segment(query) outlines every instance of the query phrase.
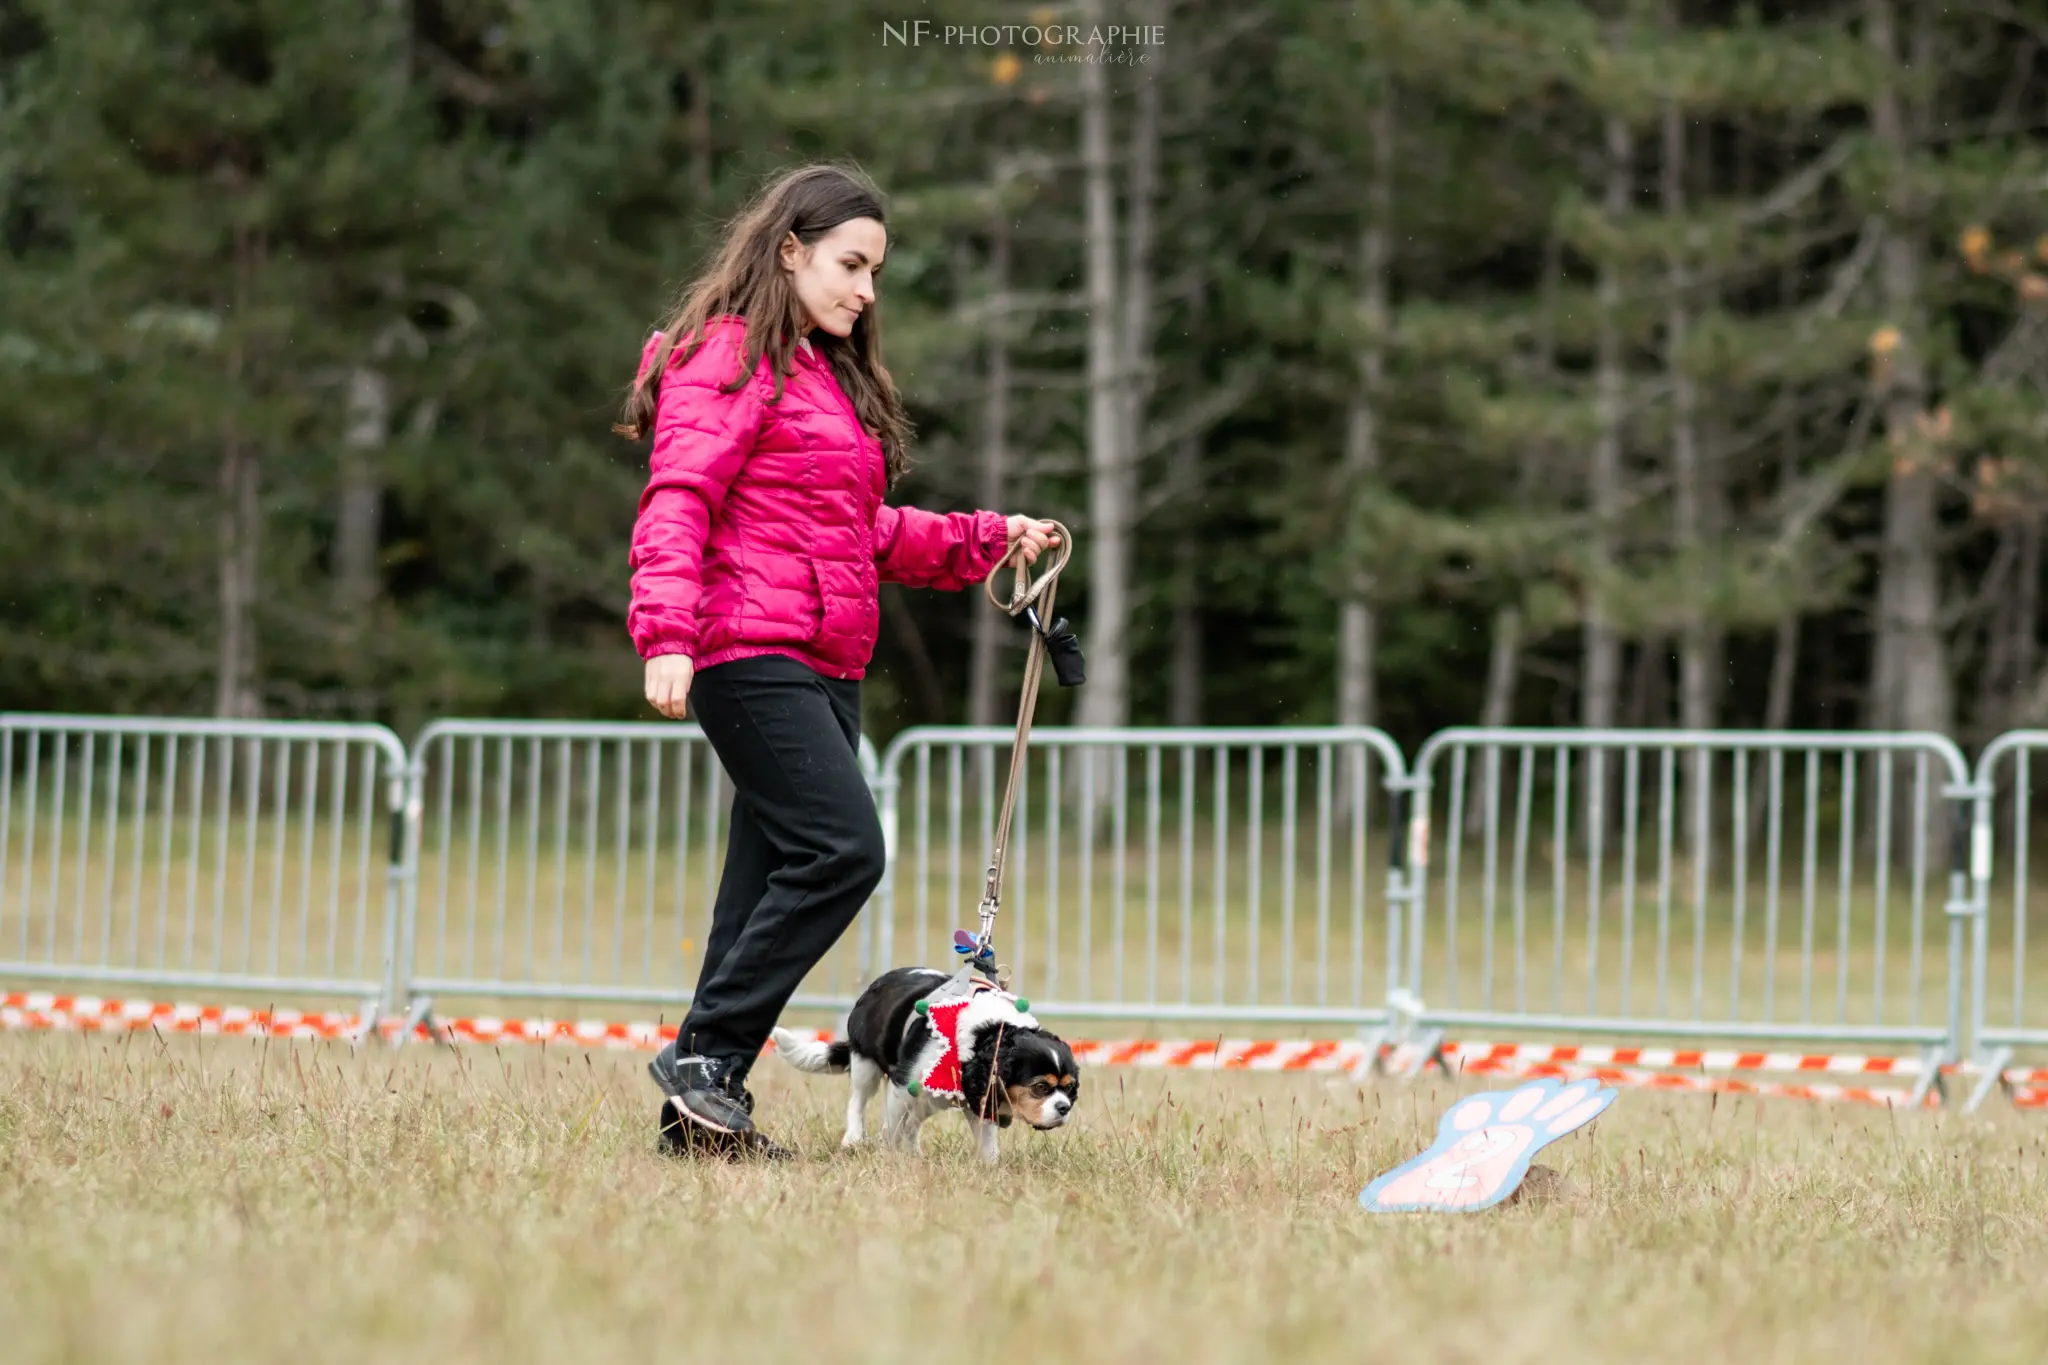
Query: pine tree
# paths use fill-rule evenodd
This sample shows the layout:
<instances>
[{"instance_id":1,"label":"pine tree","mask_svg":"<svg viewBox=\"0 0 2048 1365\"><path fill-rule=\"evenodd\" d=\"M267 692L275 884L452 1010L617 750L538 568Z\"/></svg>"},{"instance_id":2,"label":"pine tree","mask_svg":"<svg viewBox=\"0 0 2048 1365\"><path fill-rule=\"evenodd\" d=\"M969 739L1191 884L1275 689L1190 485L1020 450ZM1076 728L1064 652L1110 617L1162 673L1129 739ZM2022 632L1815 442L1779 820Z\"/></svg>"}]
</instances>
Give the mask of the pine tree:
<instances>
[{"instance_id":1,"label":"pine tree","mask_svg":"<svg viewBox=\"0 0 2048 1365\"><path fill-rule=\"evenodd\" d=\"M402 75L403 28L385 8L362 15L224 0L171 13L121 0L34 8L37 39L7 104L7 142L19 149L5 323L17 351L51 379L36 409L48 449L101 450L105 461L72 462L44 483L45 536L102 568L62 579L90 596L101 628L87 673L146 681L147 705L190 704L209 670L216 714L257 715L266 705L267 657L332 661L334 617L317 583L319 544L332 536L335 477L341 433L347 378L396 336L418 336L409 260L434 250L433 224L460 195ZM210 556L216 608L211 623L192 618ZM192 640L212 639L210 670ZM316 661L292 681L302 686L321 671Z\"/></svg>"}]
</instances>

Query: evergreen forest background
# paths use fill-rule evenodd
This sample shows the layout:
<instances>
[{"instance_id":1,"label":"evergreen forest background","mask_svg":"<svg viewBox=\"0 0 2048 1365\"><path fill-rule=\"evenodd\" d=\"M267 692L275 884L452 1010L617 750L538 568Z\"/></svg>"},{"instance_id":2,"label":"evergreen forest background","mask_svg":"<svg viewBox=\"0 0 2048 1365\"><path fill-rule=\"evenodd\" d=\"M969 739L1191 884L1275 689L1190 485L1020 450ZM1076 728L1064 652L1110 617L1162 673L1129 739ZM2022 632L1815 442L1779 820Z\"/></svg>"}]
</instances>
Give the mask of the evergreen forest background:
<instances>
[{"instance_id":1,"label":"evergreen forest background","mask_svg":"<svg viewBox=\"0 0 2048 1365\"><path fill-rule=\"evenodd\" d=\"M2048 469L2048 0L1361 0L1079 0L1063 5L683 0L0 0L0 709L378 719L408 731L432 715L648 717L624 624L627 543L646 453L608 430L643 339L738 206L775 170L812 158L858 164L889 194L884 353L918 420L917 467L891 500L1060 517L1080 541L1059 598L1089 651L1090 685L1043 696L1040 721L1118 724L1380 723L1405 742L1457 722L1936 729L1966 741L2048 718L2041 594ZM982 597L888 589L866 700L869 733L1013 716L1024 637ZM1046 40L1045 24L1106 35L1099 47Z\"/></svg>"}]
</instances>

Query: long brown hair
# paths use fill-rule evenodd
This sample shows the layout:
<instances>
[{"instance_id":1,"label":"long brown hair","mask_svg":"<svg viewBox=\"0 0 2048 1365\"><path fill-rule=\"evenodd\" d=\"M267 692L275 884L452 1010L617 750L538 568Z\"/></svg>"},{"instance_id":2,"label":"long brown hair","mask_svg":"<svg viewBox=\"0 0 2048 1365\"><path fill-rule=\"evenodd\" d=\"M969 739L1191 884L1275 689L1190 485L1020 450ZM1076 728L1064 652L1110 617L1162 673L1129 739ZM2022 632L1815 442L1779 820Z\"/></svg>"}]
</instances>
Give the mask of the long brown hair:
<instances>
[{"instance_id":1,"label":"long brown hair","mask_svg":"<svg viewBox=\"0 0 2048 1365\"><path fill-rule=\"evenodd\" d=\"M745 366L722 391L733 392L750 381L764 352L772 356L776 401L793 366L796 343L811 327L778 252L790 232L807 247L844 222L865 217L887 225L881 193L863 174L835 164L814 162L776 175L729 224L712 266L684 289L663 326L652 364L634 382L614 431L638 441L653 431L660 379L679 340L688 339L685 361L701 346L707 318L734 313L746 319ZM908 444L914 430L882 357L879 300L863 310L844 340L819 330L811 343L828 362L865 428L882 442L887 480L892 486L908 468Z\"/></svg>"}]
</instances>

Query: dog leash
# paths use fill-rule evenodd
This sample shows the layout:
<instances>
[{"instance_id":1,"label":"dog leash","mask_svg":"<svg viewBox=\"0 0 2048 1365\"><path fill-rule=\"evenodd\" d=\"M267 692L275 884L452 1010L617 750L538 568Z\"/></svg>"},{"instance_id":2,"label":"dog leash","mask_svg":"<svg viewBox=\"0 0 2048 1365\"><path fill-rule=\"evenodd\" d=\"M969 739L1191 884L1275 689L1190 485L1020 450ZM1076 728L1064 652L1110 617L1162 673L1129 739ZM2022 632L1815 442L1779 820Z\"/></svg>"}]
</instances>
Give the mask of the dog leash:
<instances>
[{"instance_id":1,"label":"dog leash","mask_svg":"<svg viewBox=\"0 0 2048 1365\"><path fill-rule=\"evenodd\" d=\"M954 949L985 976L995 980L1000 990L1008 991L1008 970L996 963L992 944L994 923L999 910L1008 839L1045 660L1050 656L1060 685L1072 687L1085 682L1085 661L1078 641L1063 618L1053 619L1056 582L1072 553L1073 539L1066 526L1052 521L1059 540L1050 561L1034 582L1024 560L1016 558L1015 582L1007 602L998 597L994 573L984 582L989 601L1013 617L1024 616L1031 630L1017 724L1001 810L979 910L979 932L970 936L964 929L955 933Z\"/></svg>"}]
</instances>

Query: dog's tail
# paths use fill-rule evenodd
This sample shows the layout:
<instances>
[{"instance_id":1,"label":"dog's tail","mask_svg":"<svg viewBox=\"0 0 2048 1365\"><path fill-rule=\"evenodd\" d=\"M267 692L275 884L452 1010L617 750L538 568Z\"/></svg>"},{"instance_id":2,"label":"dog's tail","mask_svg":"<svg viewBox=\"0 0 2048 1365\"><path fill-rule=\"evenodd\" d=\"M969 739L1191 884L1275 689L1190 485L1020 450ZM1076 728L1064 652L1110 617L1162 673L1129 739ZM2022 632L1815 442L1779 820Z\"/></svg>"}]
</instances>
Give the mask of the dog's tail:
<instances>
[{"instance_id":1,"label":"dog's tail","mask_svg":"<svg viewBox=\"0 0 2048 1365\"><path fill-rule=\"evenodd\" d=\"M840 1073L849 1070L851 1052L849 1044L843 1041L827 1043L786 1028L778 1027L771 1031L777 1054L797 1070L809 1073Z\"/></svg>"}]
</instances>

